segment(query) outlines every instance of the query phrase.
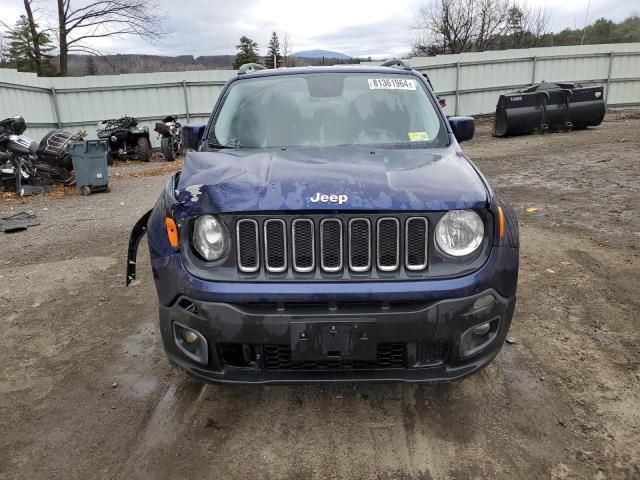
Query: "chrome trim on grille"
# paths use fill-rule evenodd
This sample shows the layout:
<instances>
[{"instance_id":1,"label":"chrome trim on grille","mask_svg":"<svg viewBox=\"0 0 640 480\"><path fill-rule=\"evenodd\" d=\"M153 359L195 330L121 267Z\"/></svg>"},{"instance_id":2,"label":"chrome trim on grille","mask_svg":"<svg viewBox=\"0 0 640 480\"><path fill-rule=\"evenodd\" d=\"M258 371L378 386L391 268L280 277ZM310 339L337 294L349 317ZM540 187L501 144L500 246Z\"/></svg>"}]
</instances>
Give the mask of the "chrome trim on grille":
<instances>
[{"instance_id":1,"label":"chrome trim on grille","mask_svg":"<svg viewBox=\"0 0 640 480\"><path fill-rule=\"evenodd\" d=\"M368 218L360 217L349 219L348 228L349 251L348 253L349 263L349 267L351 271L358 272L363 272L368 271L371 267L371 252L372 248L371 229L371 223ZM356 221L365 221L367 225L368 231L368 260L366 266L354 266L352 262L353 255L352 254L352 245L353 241L352 228L352 224Z\"/></svg>"},{"instance_id":2,"label":"chrome trim on grille","mask_svg":"<svg viewBox=\"0 0 640 480\"><path fill-rule=\"evenodd\" d=\"M407 270L416 271L423 270L427 267L428 263L428 227L429 223L427 218L423 217L411 217L406 219L405 224L405 230L404 234L405 238L405 266ZM424 251L424 263L414 265L409 263L409 224L414 221L420 221L424 223L425 232Z\"/></svg>"},{"instance_id":3,"label":"chrome trim on grille","mask_svg":"<svg viewBox=\"0 0 640 480\"><path fill-rule=\"evenodd\" d=\"M397 270L399 266L400 262L400 225L398 219L393 217L385 217L378 219L376 226L376 256L377 266L379 270L385 272L389 272ZM380 224L386 221L393 221L396 225L396 260L394 265L388 266L384 266L380 264Z\"/></svg>"},{"instance_id":4,"label":"chrome trim on grille","mask_svg":"<svg viewBox=\"0 0 640 480\"><path fill-rule=\"evenodd\" d=\"M330 273L335 272L342 270L343 266L343 258L344 254L343 243L343 235L342 220L335 218L327 218L320 221L320 254L321 266L323 270ZM326 267L324 260L324 247L323 236L324 226L330 222L337 222L339 227L339 239L340 261L339 265L335 267Z\"/></svg>"},{"instance_id":5,"label":"chrome trim on grille","mask_svg":"<svg viewBox=\"0 0 640 480\"><path fill-rule=\"evenodd\" d=\"M287 267L287 239L286 224L284 220L278 219L269 219L264 221L263 227L264 239L264 248L265 266L267 270L272 273L280 273L286 271ZM283 252L284 258L282 267L273 267L269 265L268 243L267 232L267 226L272 223L280 223L282 226Z\"/></svg>"},{"instance_id":6,"label":"chrome trim on grille","mask_svg":"<svg viewBox=\"0 0 640 480\"><path fill-rule=\"evenodd\" d=\"M314 222L310 219L297 219L292 222L292 236L291 240L292 246L292 261L294 270L301 273L305 273L313 271L315 268L315 227ZM296 261L296 235L295 230L297 225L304 222L311 225L311 265L308 267L301 267L297 266Z\"/></svg>"},{"instance_id":7,"label":"chrome trim on grille","mask_svg":"<svg viewBox=\"0 0 640 480\"><path fill-rule=\"evenodd\" d=\"M250 219L241 219L236 222L236 242L237 258L238 266L239 270L245 273L253 273L259 270L260 264L259 234L259 230L257 221ZM255 247L256 257L256 264L252 266L246 266L242 264L241 259L240 236L240 224L245 223L253 223L255 230L255 237L256 243Z\"/></svg>"}]
</instances>

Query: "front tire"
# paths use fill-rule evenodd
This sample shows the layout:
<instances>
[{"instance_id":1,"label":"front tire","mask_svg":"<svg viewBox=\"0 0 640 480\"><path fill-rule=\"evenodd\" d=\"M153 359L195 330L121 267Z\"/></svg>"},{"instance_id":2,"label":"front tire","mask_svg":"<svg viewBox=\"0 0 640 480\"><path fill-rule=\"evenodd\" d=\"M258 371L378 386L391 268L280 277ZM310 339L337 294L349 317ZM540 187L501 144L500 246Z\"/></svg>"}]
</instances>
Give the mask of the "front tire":
<instances>
[{"instance_id":1,"label":"front tire","mask_svg":"<svg viewBox=\"0 0 640 480\"><path fill-rule=\"evenodd\" d=\"M152 152L151 151L151 146L148 138L144 137L139 137L137 140L135 150L135 155L137 160L146 162L150 161Z\"/></svg>"},{"instance_id":2,"label":"front tire","mask_svg":"<svg viewBox=\"0 0 640 480\"><path fill-rule=\"evenodd\" d=\"M162 137L161 142L161 150L164 156L166 161L172 162L176 159L171 140L169 137Z\"/></svg>"}]
</instances>

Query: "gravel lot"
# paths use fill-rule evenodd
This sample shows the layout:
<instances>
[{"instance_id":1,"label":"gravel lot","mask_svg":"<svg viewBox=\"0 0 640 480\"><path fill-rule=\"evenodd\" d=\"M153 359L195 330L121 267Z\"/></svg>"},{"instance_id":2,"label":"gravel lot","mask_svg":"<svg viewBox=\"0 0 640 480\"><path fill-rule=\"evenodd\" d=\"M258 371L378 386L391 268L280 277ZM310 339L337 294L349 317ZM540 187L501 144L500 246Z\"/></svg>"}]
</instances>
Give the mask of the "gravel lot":
<instances>
[{"instance_id":1,"label":"gravel lot","mask_svg":"<svg viewBox=\"0 0 640 480\"><path fill-rule=\"evenodd\" d=\"M504 478L640 478L640 248L640 111L611 112L601 127L585 131L503 139L491 138L489 121L479 122L477 137L463 148L520 214L522 244L519 301L510 334L516 342L506 345L496 361L479 374L453 384L422 385L294 386L215 386L198 384L170 366L160 344L155 293L145 245L140 253L139 280L133 287L124 288L124 261L129 230L137 218L155 203L169 171L180 164L121 165L112 171L111 193L81 197L68 194L27 199L0 198L0 216L31 209L43 223L18 234L3 234L0 261L0 474L0 478L138 478L435 479Z\"/></svg>"}]
</instances>

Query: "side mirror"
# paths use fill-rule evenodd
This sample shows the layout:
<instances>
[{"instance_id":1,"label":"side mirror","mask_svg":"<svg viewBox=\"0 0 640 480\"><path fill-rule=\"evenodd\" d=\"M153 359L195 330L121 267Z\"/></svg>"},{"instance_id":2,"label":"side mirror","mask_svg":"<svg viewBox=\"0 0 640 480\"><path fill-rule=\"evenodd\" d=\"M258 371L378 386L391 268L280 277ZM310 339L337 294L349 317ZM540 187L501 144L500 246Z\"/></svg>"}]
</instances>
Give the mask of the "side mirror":
<instances>
[{"instance_id":1,"label":"side mirror","mask_svg":"<svg viewBox=\"0 0 640 480\"><path fill-rule=\"evenodd\" d=\"M186 124L182 126L183 140L186 148L193 150L197 150L201 141L203 135L206 127L206 125L202 124Z\"/></svg>"},{"instance_id":2,"label":"side mirror","mask_svg":"<svg viewBox=\"0 0 640 480\"><path fill-rule=\"evenodd\" d=\"M475 122L473 117L461 116L455 117L449 117L448 119L452 130L455 137L458 142L462 142L467 140L471 140L474 136L475 130Z\"/></svg>"}]
</instances>

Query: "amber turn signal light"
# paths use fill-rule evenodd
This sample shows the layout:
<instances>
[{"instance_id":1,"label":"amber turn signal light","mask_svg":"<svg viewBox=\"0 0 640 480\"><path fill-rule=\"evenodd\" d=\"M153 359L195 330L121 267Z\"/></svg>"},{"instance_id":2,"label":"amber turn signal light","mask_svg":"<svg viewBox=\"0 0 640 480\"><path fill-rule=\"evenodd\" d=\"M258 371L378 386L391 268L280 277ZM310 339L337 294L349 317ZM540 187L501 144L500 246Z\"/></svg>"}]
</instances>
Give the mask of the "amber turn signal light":
<instances>
[{"instance_id":1,"label":"amber turn signal light","mask_svg":"<svg viewBox=\"0 0 640 480\"><path fill-rule=\"evenodd\" d=\"M504 235L504 216L503 211L501 207L498 207L498 215L499 229L499 233L500 239L503 239Z\"/></svg>"},{"instance_id":2,"label":"amber turn signal light","mask_svg":"<svg viewBox=\"0 0 640 480\"><path fill-rule=\"evenodd\" d=\"M170 245L176 249L179 245L179 241L178 230L177 226L175 222L172 218L167 217L165 220L166 230L167 228L167 233Z\"/></svg>"}]
</instances>

